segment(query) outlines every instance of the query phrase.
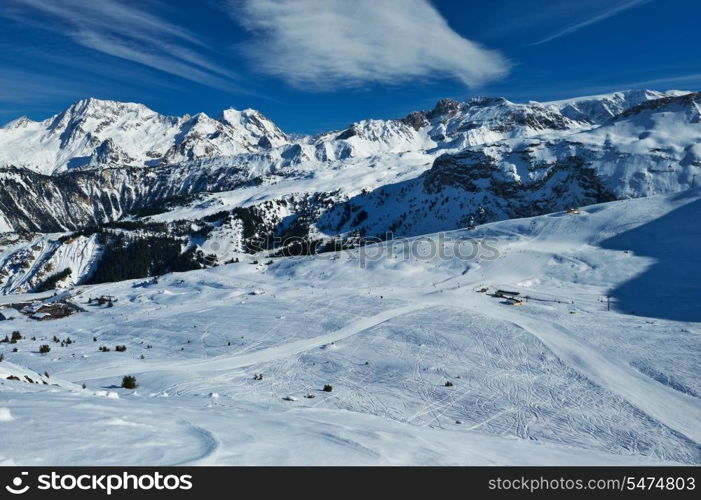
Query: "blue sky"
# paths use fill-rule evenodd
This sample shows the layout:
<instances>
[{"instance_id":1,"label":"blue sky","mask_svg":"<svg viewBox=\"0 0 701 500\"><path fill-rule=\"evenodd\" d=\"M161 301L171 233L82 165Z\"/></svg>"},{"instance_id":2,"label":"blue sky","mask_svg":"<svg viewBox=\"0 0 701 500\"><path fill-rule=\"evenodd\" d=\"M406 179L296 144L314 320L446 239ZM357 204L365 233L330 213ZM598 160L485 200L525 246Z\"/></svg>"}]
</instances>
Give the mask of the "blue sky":
<instances>
[{"instance_id":1,"label":"blue sky","mask_svg":"<svg viewBox=\"0 0 701 500\"><path fill-rule=\"evenodd\" d=\"M698 27L701 5L697 0L498 0L474 2L449 0L240 0L225 1L145 0L3 0L0 6L0 123L23 114L40 120L85 97L142 102L163 114L206 113L214 117L227 107L259 109L288 132L312 132L340 128L359 118L397 118L413 110L430 108L441 97L465 99L475 95L501 95L515 101L558 99L630 88L701 89L701 54Z\"/></svg>"}]
</instances>

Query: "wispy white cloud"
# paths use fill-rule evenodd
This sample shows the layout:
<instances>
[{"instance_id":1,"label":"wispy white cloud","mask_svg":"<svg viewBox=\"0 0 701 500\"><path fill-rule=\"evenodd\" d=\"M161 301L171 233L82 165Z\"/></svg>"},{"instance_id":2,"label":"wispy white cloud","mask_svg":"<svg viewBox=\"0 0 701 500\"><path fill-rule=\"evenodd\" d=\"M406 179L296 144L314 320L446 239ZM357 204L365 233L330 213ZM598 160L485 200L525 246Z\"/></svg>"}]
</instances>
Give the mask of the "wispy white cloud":
<instances>
[{"instance_id":1,"label":"wispy white cloud","mask_svg":"<svg viewBox=\"0 0 701 500\"><path fill-rule=\"evenodd\" d=\"M150 51L116 37L101 34L94 31L76 31L72 36L77 43L110 55L135 62L212 87L226 90L231 88L231 83L219 77L176 58L170 57L163 57L160 53Z\"/></svg>"},{"instance_id":2,"label":"wispy white cloud","mask_svg":"<svg viewBox=\"0 0 701 500\"><path fill-rule=\"evenodd\" d=\"M632 8L651 2L653 0L631 0L616 4L606 10L577 23L559 30L538 41L529 45L540 45L570 34L580 30L588 26L598 23Z\"/></svg>"},{"instance_id":3,"label":"wispy white cloud","mask_svg":"<svg viewBox=\"0 0 701 500\"><path fill-rule=\"evenodd\" d=\"M392 84L419 79L449 76L472 86L506 75L509 64L499 53L486 49L456 33L428 0L232 0L229 4L232 17L252 33L254 39L239 48L258 70L283 80L295 87L326 90L341 87L355 87L370 83Z\"/></svg>"},{"instance_id":4,"label":"wispy white cloud","mask_svg":"<svg viewBox=\"0 0 701 500\"><path fill-rule=\"evenodd\" d=\"M235 82L239 77L236 73L214 62L208 53L207 44L198 36L188 30L159 18L136 6L119 0L95 0L88 2L81 0L4 0L6 7L0 14L21 23L57 32L68 37L83 46L116 57L140 64L208 86L225 90L241 90Z\"/></svg>"}]
</instances>

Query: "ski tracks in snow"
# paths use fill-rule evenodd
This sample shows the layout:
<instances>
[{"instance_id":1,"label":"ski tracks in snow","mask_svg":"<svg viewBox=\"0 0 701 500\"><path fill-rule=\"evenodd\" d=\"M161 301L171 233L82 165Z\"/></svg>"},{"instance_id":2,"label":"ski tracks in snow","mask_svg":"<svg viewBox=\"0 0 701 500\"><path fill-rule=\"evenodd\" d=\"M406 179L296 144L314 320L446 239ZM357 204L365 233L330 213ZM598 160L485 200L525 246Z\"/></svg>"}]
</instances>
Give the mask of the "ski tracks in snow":
<instances>
[{"instance_id":1,"label":"ski tracks in snow","mask_svg":"<svg viewBox=\"0 0 701 500\"><path fill-rule=\"evenodd\" d=\"M304 339L257 351L251 353L220 356L197 361L187 360L172 362L154 362L149 365L134 364L131 368L123 365L108 367L100 371L92 370L68 372L63 375L73 380L79 381L118 376L123 374L130 369L135 374L158 371L185 370L190 373L230 370L286 358L335 342L345 339L404 314L438 305L432 301L422 303L414 303L410 305L386 310L378 314L360 319L332 332L308 339Z\"/></svg>"},{"instance_id":2,"label":"ski tracks in snow","mask_svg":"<svg viewBox=\"0 0 701 500\"><path fill-rule=\"evenodd\" d=\"M535 336L542 342L566 365L585 376L591 381L617 395L652 418L692 440L697 443L701 443L701 404L697 399L669 388L642 374L621 360L608 357L592 346L577 339L561 326L541 319L536 322L523 315L508 310L504 307L499 307L486 301L477 308L474 304L469 307L499 319L509 321Z\"/></svg>"}]
</instances>

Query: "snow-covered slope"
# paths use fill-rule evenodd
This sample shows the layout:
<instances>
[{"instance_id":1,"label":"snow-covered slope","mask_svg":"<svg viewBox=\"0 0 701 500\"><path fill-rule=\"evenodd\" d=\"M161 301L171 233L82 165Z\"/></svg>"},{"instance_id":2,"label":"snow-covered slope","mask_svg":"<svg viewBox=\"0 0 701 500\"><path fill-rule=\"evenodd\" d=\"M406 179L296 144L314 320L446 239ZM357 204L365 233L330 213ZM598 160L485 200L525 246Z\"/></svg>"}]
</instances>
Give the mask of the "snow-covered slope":
<instances>
[{"instance_id":1,"label":"snow-covered slope","mask_svg":"<svg viewBox=\"0 0 701 500\"><path fill-rule=\"evenodd\" d=\"M140 105L91 100L81 101L57 116L39 124L21 118L0 131L0 155L15 155L17 167L0 167L0 231L81 232L87 238L101 226L116 221L168 223L165 230L184 240L184 248L218 256L218 262L237 258L240 253L251 251L253 240L323 239L417 235L515 217L531 216L611 200L683 191L701 182L700 93L627 91L560 102L516 104L502 98L475 98L463 103L443 98L432 110L415 112L400 120L363 120L343 130L313 136L288 137L256 111L227 110L214 120L202 114L182 118L164 117ZM11 256L12 269L2 269L4 292L34 289L44 275L34 267L32 244L26 243ZM66 285L83 282L102 254L97 244L83 264L70 266L74 273ZM54 237L54 251L73 236ZM34 170L57 171L48 176Z\"/></svg>"},{"instance_id":2,"label":"snow-covered slope","mask_svg":"<svg viewBox=\"0 0 701 500\"><path fill-rule=\"evenodd\" d=\"M35 122L25 117L12 121L0 129L0 165L24 167L42 173L51 173L86 167L145 166L175 163L193 159L226 156L250 152L264 145L280 145L287 141L285 134L258 112L250 109L239 111L233 109L225 110L218 119L212 119L202 113L193 116L173 117L161 115L140 104L100 100L91 98L76 102L64 111L41 122Z\"/></svg>"},{"instance_id":3,"label":"snow-covered slope","mask_svg":"<svg viewBox=\"0 0 701 500\"><path fill-rule=\"evenodd\" d=\"M473 231L455 231L314 256L274 259L267 266L260 254L226 266L161 277L157 283L137 281L78 287L67 295L87 310L56 321L35 322L11 310L15 320L0 322L0 336L18 329L25 339L0 346L7 374L21 367L65 382L55 386L0 379L1 436L0 461L7 464L419 464L701 464L701 388L698 375L701 349L697 298L701 292L698 214L701 196L698 189L677 194L619 201L582 208L578 214L560 213L481 225ZM501 288L528 296L520 307L489 294ZM140 386L134 391L118 388L123 375L135 375ZM89 298L112 295L114 307L87 304ZM30 299L22 295L0 298L0 305ZM76 341L63 347L51 340L54 335ZM51 425L37 425L37 418L51 413ZM478 254L454 251L478 243ZM36 353L40 344L52 345L47 355ZM115 352L114 345L126 345L127 351Z\"/></svg>"},{"instance_id":4,"label":"snow-covered slope","mask_svg":"<svg viewBox=\"0 0 701 500\"><path fill-rule=\"evenodd\" d=\"M660 99L661 97L682 95L688 93L678 91L660 92L652 90L629 90L606 94L569 99L544 103L548 107L558 111L565 116L573 120L601 125L629 109L650 100Z\"/></svg>"},{"instance_id":5,"label":"snow-covered slope","mask_svg":"<svg viewBox=\"0 0 701 500\"><path fill-rule=\"evenodd\" d=\"M81 235L68 236L59 234L29 235L25 237L11 238L0 240L0 289L2 293L31 291L53 275L70 270L69 274L57 282L54 287L68 287L82 282L89 277L96 261L101 257L101 249L96 235L85 236Z\"/></svg>"}]
</instances>

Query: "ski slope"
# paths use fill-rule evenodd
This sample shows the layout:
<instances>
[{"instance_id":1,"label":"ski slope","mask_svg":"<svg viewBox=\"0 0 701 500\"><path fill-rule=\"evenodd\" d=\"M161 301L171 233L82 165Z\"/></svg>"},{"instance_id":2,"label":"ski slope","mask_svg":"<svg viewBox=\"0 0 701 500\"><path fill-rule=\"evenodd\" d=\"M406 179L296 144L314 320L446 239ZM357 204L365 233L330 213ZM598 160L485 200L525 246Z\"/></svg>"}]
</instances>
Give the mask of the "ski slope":
<instances>
[{"instance_id":1,"label":"ski slope","mask_svg":"<svg viewBox=\"0 0 701 500\"><path fill-rule=\"evenodd\" d=\"M156 283L127 282L78 287L66 293L87 311L47 323L30 320L11 310L13 320L0 322L0 338L18 329L25 338L14 344L0 343L0 417L0 463L30 465L67 464L420 464L701 464L701 342L699 227L700 189L681 193L583 207L578 214L560 213L488 224L471 231L456 231L331 254L267 261L264 256L212 269L164 276ZM486 238L491 250L469 260L448 256L455 245ZM479 290L513 289L528 297L519 308ZM88 297L110 294L117 299L112 308L87 305ZM5 379L13 373L42 375L49 385ZM140 386L134 391L119 388L121 377L134 374ZM31 298L28 294L0 297L0 313L3 305ZM54 335L76 341L64 347L51 341ZM443 256L421 253L423 247L446 250ZM51 352L42 356L37 352L40 344L50 344ZM127 345L127 352L115 352L114 345Z\"/></svg>"}]
</instances>

